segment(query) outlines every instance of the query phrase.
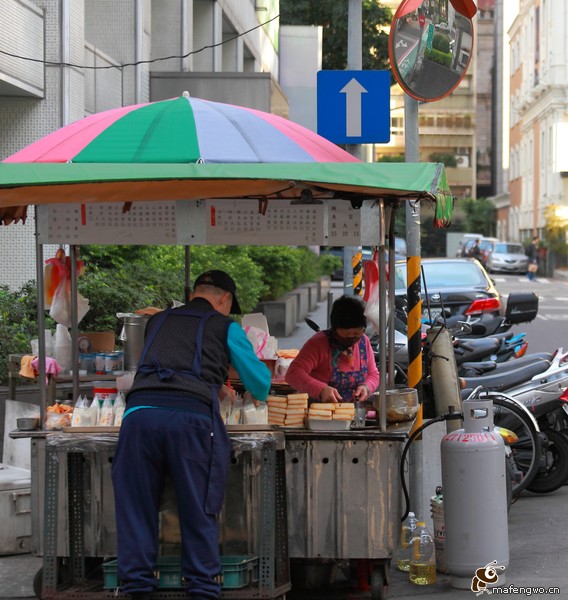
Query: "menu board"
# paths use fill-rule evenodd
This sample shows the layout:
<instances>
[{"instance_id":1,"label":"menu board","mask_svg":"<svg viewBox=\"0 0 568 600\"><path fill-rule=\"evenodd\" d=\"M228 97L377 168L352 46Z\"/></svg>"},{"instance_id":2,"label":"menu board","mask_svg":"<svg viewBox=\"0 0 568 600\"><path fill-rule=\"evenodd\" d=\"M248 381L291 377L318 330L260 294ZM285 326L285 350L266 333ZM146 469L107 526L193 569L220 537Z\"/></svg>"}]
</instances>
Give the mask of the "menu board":
<instances>
[{"instance_id":1,"label":"menu board","mask_svg":"<svg viewBox=\"0 0 568 600\"><path fill-rule=\"evenodd\" d=\"M43 244L105 244L136 245L141 244L164 245L178 244L187 245L321 245L349 246L378 244L379 220L378 205L373 201L364 201L361 208L354 208L349 201L336 199L313 203L300 203L294 200L272 199L208 199L197 201L172 201L123 203L59 204L38 207L38 226L39 242Z\"/></svg>"},{"instance_id":2,"label":"menu board","mask_svg":"<svg viewBox=\"0 0 568 600\"><path fill-rule=\"evenodd\" d=\"M329 203L327 214L327 245L336 246L348 246L359 245L361 242L361 209L356 209L351 206L351 203L343 201L333 201Z\"/></svg>"},{"instance_id":3,"label":"menu board","mask_svg":"<svg viewBox=\"0 0 568 600\"><path fill-rule=\"evenodd\" d=\"M141 202L133 204L126 211L124 203L58 204L40 207L40 243L46 243L139 245L149 243L158 245L177 244L176 225L176 202Z\"/></svg>"},{"instance_id":4,"label":"menu board","mask_svg":"<svg viewBox=\"0 0 568 600\"><path fill-rule=\"evenodd\" d=\"M293 205L291 200L281 200L269 201L268 200L207 200L206 205L206 236L208 244L251 245L308 245L319 244L324 234L323 205L314 204L308 205Z\"/></svg>"}]
</instances>

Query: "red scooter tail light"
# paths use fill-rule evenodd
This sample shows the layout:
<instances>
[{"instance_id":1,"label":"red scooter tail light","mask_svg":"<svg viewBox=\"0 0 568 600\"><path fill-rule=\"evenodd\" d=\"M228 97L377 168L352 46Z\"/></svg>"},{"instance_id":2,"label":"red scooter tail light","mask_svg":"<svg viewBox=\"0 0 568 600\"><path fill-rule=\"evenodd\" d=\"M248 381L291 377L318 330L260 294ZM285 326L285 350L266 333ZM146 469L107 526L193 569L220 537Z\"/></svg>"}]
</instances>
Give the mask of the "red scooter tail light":
<instances>
[{"instance_id":1,"label":"red scooter tail light","mask_svg":"<svg viewBox=\"0 0 568 600\"><path fill-rule=\"evenodd\" d=\"M568 403L568 388L566 388L560 397L560 400Z\"/></svg>"},{"instance_id":2,"label":"red scooter tail light","mask_svg":"<svg viewBox=\"0 0 568 600\"><path fill-rule=\"evenodd\" d=\"M528 347L528 342L524 342L518 346L515 350L514 354L514 358L519 358L525 355L526 352Z\"/></svg>"},{"instance_id":3,"label":"red scooter tail light","mask_svg":"<svg viewBox=\"0 0 568 600\"><path fill-rule=\"evenodd\" d=\"M481 298L474 301L464 313L467 316L476 314L480 314L484 312L492 312L499 311L501 307L500 299L496 298Z\"/></svg>"}]
</instances>

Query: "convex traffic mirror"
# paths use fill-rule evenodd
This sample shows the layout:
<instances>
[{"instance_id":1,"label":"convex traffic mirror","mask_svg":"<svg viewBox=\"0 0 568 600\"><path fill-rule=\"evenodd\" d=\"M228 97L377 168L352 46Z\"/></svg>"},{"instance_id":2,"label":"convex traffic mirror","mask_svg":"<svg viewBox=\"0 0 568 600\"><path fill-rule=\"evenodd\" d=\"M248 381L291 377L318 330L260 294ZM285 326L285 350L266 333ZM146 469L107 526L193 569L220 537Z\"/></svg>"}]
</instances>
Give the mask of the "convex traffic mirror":
<instances>
[{"instance_id":1,"label":"convex traffic mirror","mask_svg":"<svg viewBox=\"0 0 568 600\"><path fill-rule=\"evenodd\" d=\"M395 78L406 93L417 100L428 102L438 100L450 94L458 85L465 75L470 62L473 50L473 25L471 19L477 10L472 0L403 0L394 15L389 38L389 55Z\"/></svg>"}]
</instances>

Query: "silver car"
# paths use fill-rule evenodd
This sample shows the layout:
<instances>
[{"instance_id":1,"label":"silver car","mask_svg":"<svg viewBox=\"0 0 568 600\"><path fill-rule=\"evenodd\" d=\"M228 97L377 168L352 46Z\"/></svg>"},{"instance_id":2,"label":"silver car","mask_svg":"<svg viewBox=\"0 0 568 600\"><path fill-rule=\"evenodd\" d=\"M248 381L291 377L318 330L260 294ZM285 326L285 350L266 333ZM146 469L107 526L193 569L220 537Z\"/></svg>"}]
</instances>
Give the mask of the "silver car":
<instances>
[{"instance_id":1,"label":"silver car","mask_svg":"<svg viewBox=\"0 0 568 600\"><path fill-rule=\"evenodd\" d=\"M491 273L498 272L517 273L526 274L528 266L528 258L525 254L524 246L520 243L508 242L497 242L493 244L493 249L488 255L486 262L486 269Z\"/></svg>"}]
</instances>

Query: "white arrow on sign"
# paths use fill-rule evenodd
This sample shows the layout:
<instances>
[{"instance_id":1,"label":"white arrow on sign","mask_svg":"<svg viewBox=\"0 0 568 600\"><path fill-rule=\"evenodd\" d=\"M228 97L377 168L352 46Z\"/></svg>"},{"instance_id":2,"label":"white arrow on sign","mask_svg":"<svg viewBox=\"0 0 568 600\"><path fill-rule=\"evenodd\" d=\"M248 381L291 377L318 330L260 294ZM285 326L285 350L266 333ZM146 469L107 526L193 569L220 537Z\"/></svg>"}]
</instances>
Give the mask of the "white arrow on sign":
<instances>
[{"instance_id":1,"label":"white arrow on sign","mask_svg":"<svg viewBox=\"0 0 568 600\"><path fill-rule=\"evenodd\" d=\"M361 98L361 94L368 92L354 77L339 91L346 94L346 133L347 137L359 137L362 135Z\"/></svg>"},{"instance_id":2,"label":"white arrow on sign","mask_svg":"<svg viewBox=\"0 0 568 600\"><path fill-rule=\"evenodd\" d=\"M406 48L409 45L403 40L399 40L401 41L397 42L395 47L397 48L402 47Z\"/></svg>"}]
</instances>

